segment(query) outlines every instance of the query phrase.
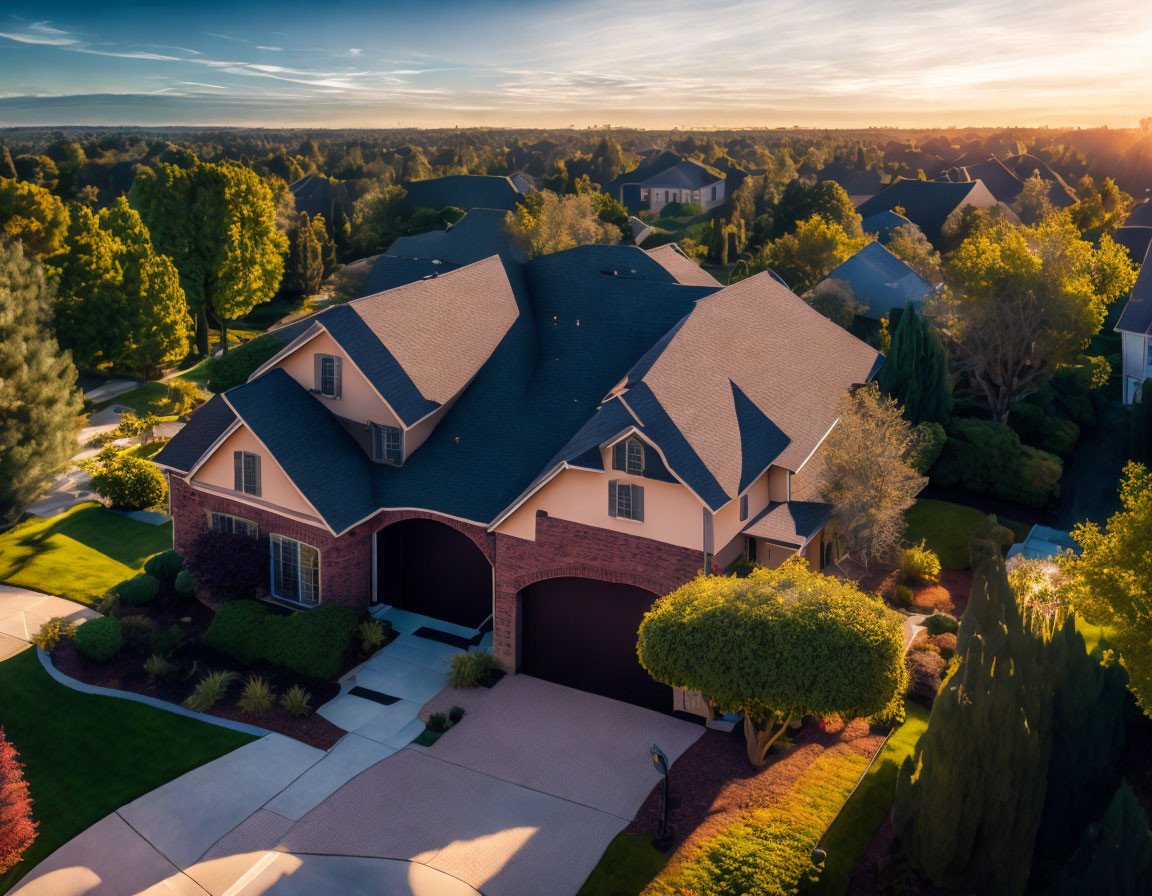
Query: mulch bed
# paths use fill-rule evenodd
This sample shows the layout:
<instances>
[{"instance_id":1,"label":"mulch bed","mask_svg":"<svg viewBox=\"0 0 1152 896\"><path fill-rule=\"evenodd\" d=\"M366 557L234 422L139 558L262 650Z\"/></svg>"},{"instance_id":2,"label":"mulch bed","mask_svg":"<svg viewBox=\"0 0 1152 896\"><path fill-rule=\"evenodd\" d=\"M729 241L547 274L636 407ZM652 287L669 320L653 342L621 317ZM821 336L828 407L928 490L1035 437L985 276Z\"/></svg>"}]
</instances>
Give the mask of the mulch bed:
<instances>
[{"instance_id":1,"label":"mulch bed","mask_svg":"<svg viewBox=\"0 0 1152 896\"><path fill-rule=\"evenodd\" d=\"M913 604L908 611L929 614L937 610L959 617L966 607L971 589L973 575L971 570L954 570L945 568L940 571L936 583L913 586ZM891 604L890 596L899 582L899 571L892 567L875 567L866 574L860 566L851 570L861 590L882 594Z\"/></svg>"},{"instance_id":2,"label":"mulch bed","mask_svg":"<svg viewBox=\"0 0 1152 896\"><path fill-rule=\"evenodd\" d=\"M849 749L870 755L881 747L885 735L871 732L866 721L857 720L846 727L838 721L828 722L822 730L817 722L807 722L794 736L790 745L769 755L768 764L760 768L753 767L748 760L741 725L729 733L709 730L674 763L670 777L671 798L669 821L675 831L673 850L678 850L704 841L740 820L748 810L772 805L789 792L810 764L830 748ZM657 785L649 795L633 822L626 829L628 833L654 836L658 831L663 785Z\"/></svg>"}]
</instances>

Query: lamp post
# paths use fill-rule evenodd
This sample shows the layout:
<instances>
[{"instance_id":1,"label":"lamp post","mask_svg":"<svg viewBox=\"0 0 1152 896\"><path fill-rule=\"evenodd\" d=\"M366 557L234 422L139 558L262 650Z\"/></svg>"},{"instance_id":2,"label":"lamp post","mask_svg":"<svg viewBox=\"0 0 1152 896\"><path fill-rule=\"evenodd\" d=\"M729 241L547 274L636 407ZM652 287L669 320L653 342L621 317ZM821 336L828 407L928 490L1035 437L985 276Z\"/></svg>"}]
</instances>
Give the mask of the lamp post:
<instances>
[{"instance_id":1,"label":"lamp post","mask_svg":"<svg viewBox=\"0 0 1152 896\"><path fill-rule=\"evenodd\" d=\"M668 825L669 791L669 764L666 756L658 746L653 744L650 750L650 754L654 765L663 778L663 794L659 834L652 841L654 847L661 851L667 851L672 845L674 830Z\"/></svg>"}]
</instances>

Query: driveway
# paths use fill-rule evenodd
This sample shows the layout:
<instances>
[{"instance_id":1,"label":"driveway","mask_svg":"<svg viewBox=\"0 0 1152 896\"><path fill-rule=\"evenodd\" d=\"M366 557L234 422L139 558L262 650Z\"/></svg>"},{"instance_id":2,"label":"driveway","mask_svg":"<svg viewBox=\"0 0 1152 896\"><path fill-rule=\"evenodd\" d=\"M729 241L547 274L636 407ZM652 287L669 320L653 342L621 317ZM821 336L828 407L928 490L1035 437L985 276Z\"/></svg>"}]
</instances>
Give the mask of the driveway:
<instances>
[{"instance_id":1,"label":"driveway","mask_svg":"<svg viewBox=\"0 0 1152 896\"><path fill-rule=\"evenodd\" d=\"M70 600L0 583L0 662L30 646L31 639L49 618L64 617L70 619L78 624L101 615Z\"/></svg>"},{"instance_id":2,"label":"driveway","mask_svg":"<svg viewBox=\"0 0 1152 896\"><path fill-rule=\"evenodd\" d=\"M520 675L507 677L491 689L440 692L424 707L422 714L460 704L468 713L431 748L383 743L351 733L326 754L273 734L175 780L119 810L53 854L15 891L23 896L90 896L134 893L227 896L370 893L511 896L540 893L543 880L550 895L575 894L612 839L627 825L659 778L648 756L654 741L674 760L704 732L701 727L650 711Z\"/></svg>"}]
</instances>

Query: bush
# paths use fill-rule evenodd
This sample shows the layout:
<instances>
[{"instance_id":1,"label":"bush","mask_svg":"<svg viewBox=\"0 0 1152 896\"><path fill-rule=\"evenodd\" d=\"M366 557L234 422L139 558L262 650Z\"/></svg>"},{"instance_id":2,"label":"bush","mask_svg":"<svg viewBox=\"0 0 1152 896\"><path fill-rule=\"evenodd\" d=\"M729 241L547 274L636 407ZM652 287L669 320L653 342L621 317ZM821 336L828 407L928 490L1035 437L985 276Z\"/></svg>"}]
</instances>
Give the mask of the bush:
<instances>
[{"instance_id":1,"label":"bush","mask_svg":"<svg viewBox=\"0 0 1152 896\"><path fill-rule=\"evenodd\" d=\"M28 785L24 777L24 768L14 747L6 738L4 729L0 727L0 876L15 866L36 838L38 822L33 819L31 797Z\"/></svg>"},{"instance_id":2,"label":"bush","mask_svg":"<svg viewBox=\"0 0 1152 896\"><path fill-rule=\"evenodd\" d=\"M199 388L195 383L186 380L175 378L169 381L168 397L174 414L183 415L193 410L202 400Z\"/></svg>"},{"instance_id":3,"label":"bush","mask_svg":"<svg viewBox=\"0 0 1152 896\"><path fill-rule=\"evenodd\" d=\"M206 362L207 388L214 393L222 392L246 382L252 373L281 349L283 345L277 337L265 334Z\"/></svg>"},{"instance_id":4,"label":"bush","mask_svg":"<svg viewBox=\"0 0 1152 896\"><path fill-rule=\"evenodd\" d=\"M177 625L173 625L167 629L155 632L150 639L150 648L152 653L169 658L174 657L184 645L186 637L183 631Z\"/></svg>"},{"instance_id":5,"label":"bush","mask_svg":"<svg viewBox=\"0 0 1152 896\"><path fill-rule=\"evenodd\" d=\"M378 649L384 642L387 631L382 621L377 619L370 619L362 621L359 625L358 632L364 653L371 653Z\"/></svg>"},{"instance_id":6,"label":"bush","mask_svg":"<svg viewBox=\"0 0 1152 896\"><path fill-rule=\"evenodd\" d=\"M499 664L491 653L483 650L475 650L464 653L454 654L451 658L451 670L449 678L449 683L451 687L459 689L478 687L487 676L500 668Z\"/></svg>"},{"instance_id":7,"label":"bush","mask_svg":"<svg viewBox=\"0 0 1152 896\"><path fill-rule=\"evenodd\" d=\"M252 599L267 591L269 570L267 545L259 540L245 535L209 531L198 536L185 558L185 567L192 575L197 586L205 590L216 601Z\"/></svg>"},{"instance_id":8,"label":"bush","mask_svg":"<svg viewBox=\"0 0 1152 896\"><path fill-rule=\"evenodd\" d=\"M951 660L956 652L957 638L955 634L949 632L945 632L940 634L930 636L928 640L937 650L945 661Z\"/></svg>"},{"instance_id":9,"label":"bush","mask_svg":"<svg viewBox=\"0 0 1152 896\"><path fill-rule=\"evenodd\" d=\"M935 582L940 572L941 564L936 554L927 548L923 538L918 544L905 548L901 548L898 553L898 558L901 574L905 581L926 582Z\"/></svg>"},{"instance_id":10,"label":"bush","mask_svg":"<svg viewBox=\"0 0 1152 896\"><path fill-rule=\"evenodd\" d=\"M155 555L148 560L143 567L145 573L161 581L175 578L183 569L183 559L175 550L168 550Z\"/></svg>"},{"instance_id":11,"label":"bush","mask_svg":"<svg viewBox=\"0 0 1152 896\"><path fill-rule=\"evenodd\" d=\"M102 617L85 622L76 629L75 640L77 648L83 656L95 662L107 662L114 658L123 646L123 640L120 621L114 617Z\"/></svg>"},{"instance_id":12,"label":"bush","mask_svg":"<svg viewBox=\"0 0 1152 896\"><path fill-rule=\"evenodd\" d=\"M62 617L54 617L43 623L37 633L32 639L32 644L51 654L61 640L75 637L77 627L75 622Z\"/></svg>"},{"instance_id":13,"label":"bush","mask_svg":"<svg viewBox=\"0 0 1152 896\"><path fill-rule=\"evenodd\" d=\"M173 674L177 668L176 664L163 655L157 654L153 654L145 661L144 668L149 677L156 680L165 678Z\"/></svg>"},{"instance_id":14,"label":"bush","mask_svg":"<svg viewBox=\"0 0 1152 896\"><path fill-rule=\"evenodd\" d=\"M925 627L930 635L937 635L946 633L953 634L957 632L959 624L955 617L948 614L937 611L930 616L925 621Z\"/></svg>"},{"instance_id":15,"label":"bush","mask_svg":"<svg viewBox=\"0 0 1152 896\"><path fill-rule=\"evenodd\" d=\"M218 702L226 697L229 687L238 677L235 672L228 670L217 670L206 673L198 683L190 696L185 700L183 705L187 708L198 712L205 712Z\"/></svg>"},{"instance_id":16,"label":"bush","mask_svg":"<svg viewBox=\"0 0 1152 896\"><path fill-rule=\"evenodd\" d=\"M275 705L276 695L270 684L264 679L258 676L251 675L245 683L238 704L241 710L250 715L259 717L267 713Z\"/></svg>"},{"instance_id":17,"label":"bush","mask_svg":"<svg viewBox=\"0 0 1152 896\"><path fill-rule=\"evenodd\" d=\"M145 574L141 574L130 579L120 582L110 590L119 598L120 602L128 606L142 606L152 603L159 591L159 582L155 577Z\"/></svg>"},{"instance_id":18,"label":"bush","mask_svg":"<svg viewBox=\"0 0 1152 896\"><path fill-rule=\"evenodd\" d=\"M101 615L111 615L120 602L120 599L114 590L109 589L95 605L94 609Z\"/></svg>"},{"instance_id":19,"label":"bush","mask_svg":"<svg viewBox=\"0 0 1152 896\"><path fill-rule=\"evenodd\" d=\"M907 585L900 584L895 587L893 593L893 599L897 606L903 609L911 608L913 601L913 590Z\"/></svg>"},{"instance_id":20,"label":"bush","mask_svg":"<svg viewBox=\"0 0 1152 896\"><path fill-rule=\"evenodd\" d=\"M913 427L913 434L915 441L909 461L914 470L922 475L926 475L938 460L943 450L947 437L944 427L939 422L923 422Z\"/></svg>"},{"instance_id":21,"label":"bush","mask_svg":"<svg viewBox=\"0 0 1152 896\"><path fill-rule=\"evenodd\" d=\"M907 694L909 698L918 702L928 708L931 707L941 686L947 663L940 653L934 650L916 650L908 654L905 661L908 668L910 680Z\"/></svg>"},{"instance_id":22,"label":"bush","mask_svg":"<svg viewBox=\"0 0 1152 896\"><path fill-rule=\"evenodd\" d=\"M182 569L176 576L174 583L174 589L179 596L187 598L194 596L195 592L195 581L191 573L187 569Z\"/></svg>"},{"instance_id":23,"label":"bush","mask_svg":"<svg viewBox=\"0 0 1152 896\"><path fill-rule=\"evenodd\" d=\"M132 615L120 619L122 636L125 646L133 649L138 648L150 643L150 639L155 632L156 626L153 620L140 615Z\"/></svg>"},{"instance_id":24,"label":"bush","mask_svg":"<svg viewBox=\"0 0 1152 896\"><path fill-rule=\"evenodd\" d=\"M302 675L320 678L332 678L341 670L344 656L357 629L357 616L349 609L332 603L290 615L279 615L265 605L251 601L236 601L220 606L203 638L205 644L229 655L246 664L262 659Z\"/></svg>"},{"instance_id":25,"label":"bush","mask_svg":"<svg viewBox=\"0 0 1152 896\"><path fill-rule=\"evenodd\" d=\"M933 471L933 479L938 485L962 489L1036 507L1044 507L1058 499L1062 464L1059 458L1047 452L1021 444L1019 435L1005 424L994 421L971 419L954 419L949 425L947 441Z\"/></svg>"},{"instance_id":26,"label":"bush","mask_svg":"<svg viewBox=\"0 0 1152 896\"><path fill-rule=\"evenodd\" d=\"M281 705L291 716L300 717L308 715L311 711L310 703L311 694L298 685L294 685L281 697Z\"/></svg>"},{"instance_id":27,"label":"bush","mask_svg":"<svg viewBox=\"0 0 1152 896\"><path fill-rule=\"evenodd\" d=\"M906 719L905 693L901 690L886 707L868 719L870 724L881 729L891 729L903 723Z\"/></svg>"},{"instance_id":28,"label":"bush","mask_svg":"<svg viewBox=\"0 0 1152 896\"><path fill-rule=\"evenodd\" d=\"M1046 419L1043 435L1039 442L1039 447L1046 451L1063 456L1069 456L1073 451L1080 437L1080 427L1070 420L1057 417L1050 417Z\"/></svg>"},{"instance_id":29,"label":"bush","mask_svg":"<svg viewBox=\"0 0 1152 896\"><path fill-rule=\"evenodd\" d=\"M449 711L448 716L449 720L453 725L459 722L464 717L465 713L464 708L454 704Z\"/></svg>"},{"instance_id":30,"label":"bush","mask_svg":"<svg viewBox=\"0 0 1152 896\"><path fill-rule=\"evenodd\" d=\"M434 712L429 717L426 724L427 728L432 731L437 733L441 733L447 730L451 726L445 713L441 712Z\"/></svg>"},{"instance_id":31,"label":"bush","mask_svg":"<svg viewBox=\"0 0 1152 896\"><path fill-rule=\"evenodd\" d=\"M150 461L130 454L117 452L115 457L80 462L81 467L92 476L92 489L109 503L114 510L141 510L163 504L167 495L167 485L158 467Z\"/></svg>"}]
</instances>

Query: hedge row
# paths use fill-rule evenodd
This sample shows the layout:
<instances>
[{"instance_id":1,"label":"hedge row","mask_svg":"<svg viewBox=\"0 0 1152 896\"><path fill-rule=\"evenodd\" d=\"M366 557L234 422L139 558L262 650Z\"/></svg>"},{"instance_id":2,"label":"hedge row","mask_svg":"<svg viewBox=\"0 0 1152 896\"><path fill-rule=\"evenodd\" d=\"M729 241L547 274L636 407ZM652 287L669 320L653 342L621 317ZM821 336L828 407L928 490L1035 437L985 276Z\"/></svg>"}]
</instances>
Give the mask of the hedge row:
<instances>
[{"instance_id":1,"label":"hedge row","mask_svg":"<svg viewBox=\"0 0 1152 896\"><path fill-rule=\"evenodd\" d=\"M1062 464L1059 458L1047 452L1021 443L1019 435L1005 424L995 421L956 417L948 425L948 438L939 459L932 470L932 480L941 486L961 489L1039 508L1052 504L1058 499Z\"/></svg>"}]
</instances>

